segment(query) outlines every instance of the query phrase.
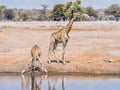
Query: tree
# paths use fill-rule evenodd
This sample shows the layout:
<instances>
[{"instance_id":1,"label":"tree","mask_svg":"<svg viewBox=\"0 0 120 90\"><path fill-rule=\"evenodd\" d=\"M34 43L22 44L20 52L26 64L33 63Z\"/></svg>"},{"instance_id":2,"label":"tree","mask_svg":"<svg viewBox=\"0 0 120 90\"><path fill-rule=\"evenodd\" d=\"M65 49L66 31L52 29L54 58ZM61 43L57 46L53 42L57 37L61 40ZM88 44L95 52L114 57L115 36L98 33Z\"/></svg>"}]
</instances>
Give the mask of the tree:
<instances>
[{"instance_id":1,"label":"tree","mask_svg":"<svg viewBox=\"0 0 120 90\"><path fill-rule=\"evenodd\" d=\"M56 4L54 7L53 12L52 10L52 15L53 19L58 21L61 20L61 19L64 15L63 10L64 4Z\"/></svg>"},{"instance_id":2,"label":"tree","mask_svg":"<svg viewBox=\"0 0 120 90\"><path fill-rule=\"evenodd\" d=\"M49 6L45 4L41 4L42 8L42 13L45 14L46 14L46 12L48 7Z\"/></svg>"},{"instance_id":3,"label":"tree","mask_svg":"<svg viewBox=\"0 0 120 90\"><path fill-rule=\"evenodd\" d=\"M78 19L80 20L84 15L84 11L85 11L83 7L81 5L81 0L77 0L73 2L67 2L67 3L64 8L64 14L66 17L67 19L67 17L70 18L71 18L73 13L76 12L79 14Z\"/></svg>"},{"instance_id":4,"label":"tree","mask_svg":"<svg viewBox=\"0 0 120 90\"><path fill-rule=\"evenodd\" d=\"M20 18L24 21L26 21L28 18L28 12L21 12L23 13L18 13L20 14Z\"/></svg>"},{"instance_id":5,"label":"tree","mask_svg":"<svg viewBox=\"0 0 120 90\"><path fill-rule=\"evenodd\" d=\"M76 0L73 5L73 10L72 8L73 11L78 13L79 14L78 19L81 20L82 20L82 19L85 15L85 8L81 6L81 0Z\"/></svg>"},{"instance_id":6,"label":"tree","mask_svg":"<svg viewBox=\"0 0 120 90\"><path fill-rule=\"evenodd\" d=\"M63 9L64 13L63 11L65 17L68 18L66 17L71 17L72 15L71 16L72 9L71 9L73 2L68 1L66 4L67 5L64 5Z\"/></svg>"},{"instance_id":7,"label":"tree","mask_svg":"<svg viewBox=\"0 0 120 90\"><path fill-rule=\"evenodd\" d=\"M47 20L48 16L47 15L47 11L48 5L44 4L41 4L42 8L40 15L38 16L38 20Z\"/></svg>"},{"instance_id":8,"label":"tree","mask_svg":"<svg viewBox=\"0 0 120 90\"><path fill-rule=\"evenodd\" d=\"M4 6L0 6L0 20L4 19L4 11L6 8L6 6L2 5Z\"/></svg>"},{"instance_id":9,"label":"tree","mask_svg":"<svg viewBox=\"0 0 120 90\"><path fill-rule=\"evenodd\" d=\"M91 7L87 7L86 10L86 15L87 13L90 17L94 17L97 18L98 16L98 11L94 9Z\"/></svg>"},{"instance_id":10,"label":"tree","mask_svg":"<svg viewBox=\"0 0 120 90\"><path fill-rule=\"evenodd\" d=\"M79 18L81 18L83 16L84 10L84 9L81 5L81 0L77 0L73 2L69 1L65 4L57 4L55 5L52 13L54 18L58 20L64 19L62 20L69 19L70 19L75 11L76 12L79 14Z\"/></svg>"},{"instance_id":11,"label":"tree","mask_svg":"<svg viewBox=\"0 0 120 90\"><path fill-rule=\"evenodd\" d=\"M114 15L114 16L116 19L117 21L120 16L120 6L116 4L114 4L112 5L105 10L105 14L108 15Z\"/></svg>"},{"instance_id":12,"label":"tree","mask_svg":"<svg viewBox=\"0 0 120 90\"><path fill-rule=\"evenodd\" d=\"M9 20L13 20L15 17L15 11L12 9L5 9L4 13L5 15L4 14L5 18L5 19Z\"/></svg>"}]
</instances>

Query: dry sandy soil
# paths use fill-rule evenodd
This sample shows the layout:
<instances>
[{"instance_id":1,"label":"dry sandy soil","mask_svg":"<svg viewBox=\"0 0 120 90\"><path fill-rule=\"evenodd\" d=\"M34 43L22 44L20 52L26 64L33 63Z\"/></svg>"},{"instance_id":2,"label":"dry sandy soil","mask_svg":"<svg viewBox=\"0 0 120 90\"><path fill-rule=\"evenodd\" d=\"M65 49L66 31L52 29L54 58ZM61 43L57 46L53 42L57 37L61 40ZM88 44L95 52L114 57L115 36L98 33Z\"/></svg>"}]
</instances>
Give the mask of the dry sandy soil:
<instances>
[{"instance_id":1,"label":"dry sandy soil","mask_svg":"<svg viewBox=\"0 0 120 90\"><path fill-rule=\"evenodd\" d=\"M56 62L49 64L47 62L47 54L49 46L49 40L51 33L52 33L58 30L63 26L64 26L68 23L66 22L0 22L0 72L21 72L22 70L27 64L31 58L30 54L30 50L32 46L36 44L40 46L42 50L42 54L41 58L43 65L47 68L48 72L53 73L78 73L82 74L86 73L95 74L120 74L120 22L115 22L99 21L97 22L75 22L70 33L70 37L66 50L65 59L71 63L67 63L64 65L61 63L54 63ZM61 59L61 47L59 46L56 51L58 57ZM55 57L51 57L52 60Z\"/></svg>"}]
</instances>

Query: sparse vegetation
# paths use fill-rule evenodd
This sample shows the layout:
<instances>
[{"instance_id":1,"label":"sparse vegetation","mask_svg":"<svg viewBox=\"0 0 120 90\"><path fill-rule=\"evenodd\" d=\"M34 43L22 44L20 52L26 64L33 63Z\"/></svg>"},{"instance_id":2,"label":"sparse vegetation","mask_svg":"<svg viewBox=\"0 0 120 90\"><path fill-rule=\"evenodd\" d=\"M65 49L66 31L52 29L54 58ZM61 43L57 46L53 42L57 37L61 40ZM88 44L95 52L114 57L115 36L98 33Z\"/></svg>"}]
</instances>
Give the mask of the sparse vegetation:
<instances>
[{"instance_id":1,"label":"sparse vegetation","mask_svg":"<svg viewBox=\"0 0 120 90\"><path fill-rule=\"evenodd\" d=\"M89 20L96 20L98 17L98 11L92 8L92 7L88 7L84 10L86 10L86 14L89 16Z\"/></svg>"},{"instance_id":2,"label":"sparse vegetation","mask_svg":"<svg viewBox=\"0 0 120 90\"><path fill-rule=\"evenodd\" d=\"M114 4L112 5L105 10L105 14L108 15L113 15L117 21L120 19L120 6L116 4Z\"/></svg>"},{"instance_id":3,"label":"sparse vegetation","mask_svg":"<svg viewBox=\"0 0 120 90\"><path fill-rule=\"evenodd\" d=\"M43 4L41 5L42 9L33 9L29 10L21 9L10 9L3 5L0 6L0 20L7 20L22 21L26 21L33 20L38 21L36 20L46 21L53 20L57 21L64 20L62 21L68 20L70 19L73 12L78 12L79 14L79 16L77 20L79 21L83 20L81 21L88 21L105 20L116 20L116 21L120 20L120 6L118 4L114 4L105 9L95 9L92 7L85 7L81 6L81 0L77 0L75 1L69 1L65 4L57 4L53 6L55 7L51 10L48 9L49 6L45 4Z\"/></svg>"}]
</instances>

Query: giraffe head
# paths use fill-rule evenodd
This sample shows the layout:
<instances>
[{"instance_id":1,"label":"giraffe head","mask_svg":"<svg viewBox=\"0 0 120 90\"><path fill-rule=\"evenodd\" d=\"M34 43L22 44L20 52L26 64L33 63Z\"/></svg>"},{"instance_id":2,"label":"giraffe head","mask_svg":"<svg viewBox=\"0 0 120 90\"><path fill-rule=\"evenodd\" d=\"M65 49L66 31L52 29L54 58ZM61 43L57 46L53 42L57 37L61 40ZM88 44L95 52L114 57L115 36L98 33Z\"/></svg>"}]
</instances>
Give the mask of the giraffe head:
<instances>
[{"instance_id":1,"label":"giraffe head","mask_svg":"<svg viewBox=\"0 0 120 90\"><path fill-rule=\"evenodd\" d=\"M78 13L74 12L76 13L73 13L73 18L75 21L76 17L77 19Z\"/></svg>"}]
</instances>

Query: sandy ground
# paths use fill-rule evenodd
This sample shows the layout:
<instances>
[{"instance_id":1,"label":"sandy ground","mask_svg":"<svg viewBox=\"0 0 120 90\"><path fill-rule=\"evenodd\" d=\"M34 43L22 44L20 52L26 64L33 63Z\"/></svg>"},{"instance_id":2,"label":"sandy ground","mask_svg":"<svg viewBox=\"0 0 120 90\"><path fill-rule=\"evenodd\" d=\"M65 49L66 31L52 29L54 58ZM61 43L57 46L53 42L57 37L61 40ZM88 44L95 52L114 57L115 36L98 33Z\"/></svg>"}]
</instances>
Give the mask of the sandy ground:
<instances>
[{"instance_id":1,"label":"sandy ground","mask_svg":"<svg viewBox=\"0 0 120 90\"><path fill-rule=\"evenodd\" d=\"M41 58L43 65L47 68L48 72L53 73L78 73L83 74L87 73L96 74L120 74L120 29L120 22L75 22L70 33L70 37L66 50L65 59L71 63L67 63L64 65L61 63L54 63L48 64L47 61L47 54L49 46L49 40L51 33L52 33L58 30L63 26L67 24L67 22L0 22L0 72L21 72L23 69L27 64L31 58L30 54L30 50L32 46L36 44L40 46L42 50L42 54ZM61 52L62 48L59 46L56 51L58 57L61 59ZM50 59L54 59L53 55Z\"/></svg>"}]
</instances>

